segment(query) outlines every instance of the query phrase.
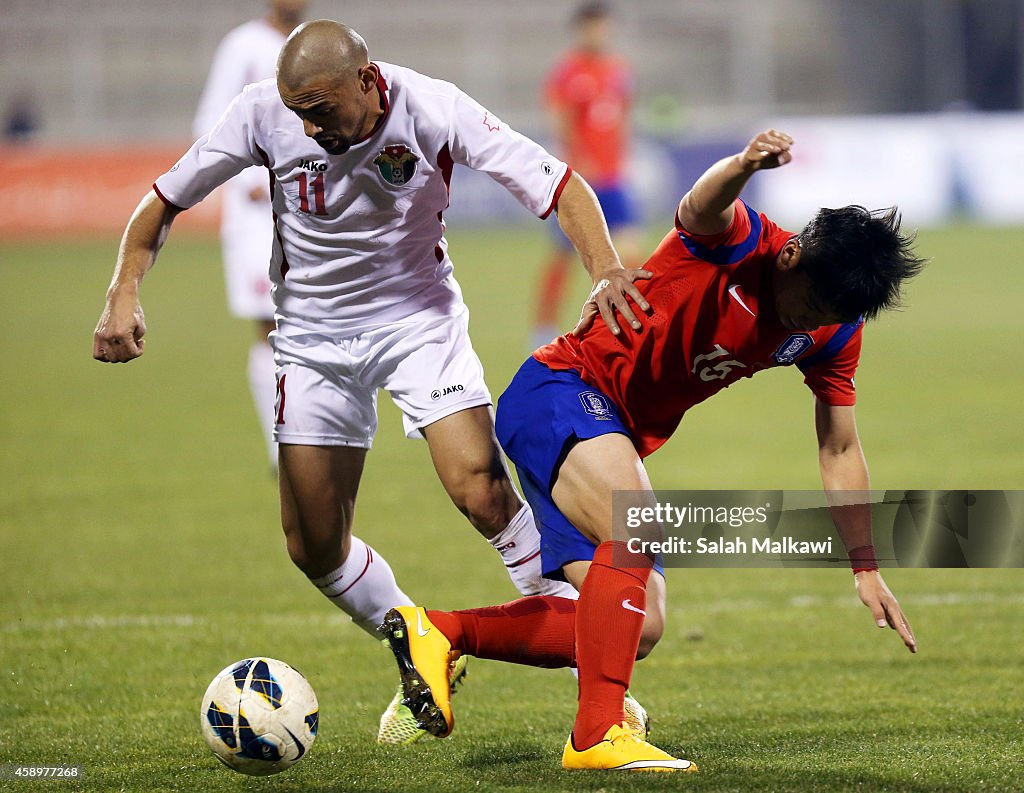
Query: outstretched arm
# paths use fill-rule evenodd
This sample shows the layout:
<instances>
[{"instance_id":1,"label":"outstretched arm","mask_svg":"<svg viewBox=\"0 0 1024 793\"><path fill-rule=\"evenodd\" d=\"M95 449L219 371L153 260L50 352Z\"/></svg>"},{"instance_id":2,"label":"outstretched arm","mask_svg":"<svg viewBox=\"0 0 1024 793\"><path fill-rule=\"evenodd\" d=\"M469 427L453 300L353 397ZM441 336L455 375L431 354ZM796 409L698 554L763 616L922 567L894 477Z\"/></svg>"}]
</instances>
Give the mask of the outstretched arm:
<instances>
[{"instance_id":1,"label":"outstretched arm","mask_svg":"<svg viewBox=\"0 0 1024 793\"><path fill-rule=\"evenodd\" d=\"M857 432L853 406L831 406L815 399L815 420L819 451L819 466L823 484L837 529L851 558L865 561L854 561L855 585L860 599L871 611L877 625L881 628L888 626L895 630L911 653L916 652L916 638L897 601L883 580L874 561L872 538L868 470Z\"/></svg>"},{"instance_id":2,"label":"outstretched arm","mask_svg":"<svg viewBox=\"0 0 1024 793\"><path fill-rule=\"evenodd\" d=\"M683 228L692 234L711 235L726 231L733 221L734 204L750 177L758 170L777 168L789 162L792 158L790 151L793 141L786 133L770 129L759 134L740 152L717 162L704 173L680 202L678 210L678 219Z\"/></svg>"},{"instance_id":3,"label":"outstretched arm","mask_svg":"<svg viewBox=\"0 0 1024 793\"><path fill-rule=\"evenodd\" d=\"M142 278L155 262L157 254L170 230L171 224L178 211L168 206L151 190L140 202L127 226L121 242L114 274L106 295L106 303L94 333L93 357L99 361L115 363L129 361L142 355L144 350L145 321L138 295Z\"/></svg>"}]
</instances>

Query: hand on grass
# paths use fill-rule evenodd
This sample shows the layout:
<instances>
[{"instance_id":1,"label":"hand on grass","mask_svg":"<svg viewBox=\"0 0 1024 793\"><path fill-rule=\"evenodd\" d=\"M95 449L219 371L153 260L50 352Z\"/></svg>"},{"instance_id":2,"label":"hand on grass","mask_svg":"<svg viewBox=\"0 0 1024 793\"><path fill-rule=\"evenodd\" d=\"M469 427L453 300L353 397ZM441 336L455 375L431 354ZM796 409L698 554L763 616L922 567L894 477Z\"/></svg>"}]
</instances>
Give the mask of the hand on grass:
<instances>
[{"instance_id":1,"label":"hand on grass","mask_svg":"<svg viewBox=\"0 0 1024 793\"><path fill-rule=\"evenodd\" d=\"M887 587L878 570L858 572L855 576L855 587L862 602L871 610L877 626L881 628L888 626L897 632L910 652L915 654L917 650L916 641L912 629L896 599Z\"/></svg>"}]
</instances>

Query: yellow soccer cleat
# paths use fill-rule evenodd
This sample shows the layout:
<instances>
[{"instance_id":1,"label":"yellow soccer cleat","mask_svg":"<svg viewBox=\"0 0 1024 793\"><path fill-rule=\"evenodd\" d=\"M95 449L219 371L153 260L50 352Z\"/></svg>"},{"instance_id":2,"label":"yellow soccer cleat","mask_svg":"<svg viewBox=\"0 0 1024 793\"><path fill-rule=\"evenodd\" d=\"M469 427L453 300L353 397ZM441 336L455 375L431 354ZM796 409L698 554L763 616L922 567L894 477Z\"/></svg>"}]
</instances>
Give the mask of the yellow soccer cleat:
<instances>
[{"instance_id":1,"label":"yellow soccer cleat","mask_svg":"<svg viewBox=\"0 0 1024 793\"><path fill-rule=\"evenodd\" d=\"M449 641L430 621L423 608L409 606L395 608L388 611L381 626L381 632L389 644L398 664L403 693L402 704L408 708L419 727L438 737L447 737L455 726L451 706L451 690L449 674L452 651Z\"/></svg>"},{"instance_id":2,"label":"yellow soccer cleat","mask_svg":"<svg viewBox=\"0 0 1024 793\"><path fill-rule=\"evenodd\" d=\"M428 735L427 731L420 727L410 709L404 705L402 701L404 696L403 687L399 684L397 691L380 719L377 742L382 745L409 745ZM465 680L468 656L461 656L450 665L449 678L452 696Z\"/></svg>"},{"instance_id":3,"label":"yellow soccer cleat","mask_svg":"<svg viewBox=\"0 0 1024 793\"><path fill-rule=\"evenodd\" d=\"M587 749L581 751L574 749L571 734L563 751L562 764L564 768L573 770L588 769L632 771L652 771L663 772L680 771L697 772L697 766L689 760L674 757L643 740L638 732L625 724L610 727L602 741Z\"/></svg>"},{"instance_id":4,"label":"yellow soccer cleat","mask_svg":"<svg viewBox=\"0 0 1024 793\"><path fill-rule=\"evenodd\" d=\"M624 698L625 724L636 733L644 740L648 739L650 732L650 719L645 709L627 690Z\"/></svg>"}]
</instances>

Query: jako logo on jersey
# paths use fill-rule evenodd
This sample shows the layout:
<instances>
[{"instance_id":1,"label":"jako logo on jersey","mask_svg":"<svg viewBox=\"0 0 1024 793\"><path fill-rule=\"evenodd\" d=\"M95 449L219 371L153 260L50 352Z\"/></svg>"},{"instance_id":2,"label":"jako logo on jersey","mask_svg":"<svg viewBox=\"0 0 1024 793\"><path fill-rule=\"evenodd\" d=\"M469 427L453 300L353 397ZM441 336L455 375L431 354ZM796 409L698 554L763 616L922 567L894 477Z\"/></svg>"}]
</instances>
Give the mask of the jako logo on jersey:
<instances>
[{"instance_id":1,"label":"jako logo on jersey","mask_svg":"<svg viewBox=\"0 0 1024 793\"><path fill-rule=\"evenodd\" d=\"M327 170L327 163L319 163L309 160L302 159L300 162L300 167L308 171L315 172L322 172Z\"/></svg>"},{"instance_id":2,"label":"jako logo on jersey","mask_svg":"<svg viewBox=\"0 0 1024 793\"><path fill-rule=\"evenodd\" d=\"M544 174L549 176L553 174L554 170L550 163L545 160L542 164L542 170Z\"/></svg>"},{"instance_id":3,"label":"jako logo on jersey","mask_svg":"<svg viewBox=\"0 0 1024 793\"><path fill-rule=\"evenodd\" d=\"M390 184L400 186L409 182L413 177L420 157L414 153L405 144L393 144L384 147L373 161L373 164L377 166L383 178Z\"/></svg>"},{"instance_id":4,"label":"jako logo on jersey","mask_svg":"<svg viewBox=\"0 0 1024 793\"><path fill-rule=\"evenodd\" d=\"M461 384L457 384L450 386L448 386L440 390L436 389L432 391L430 395L432 400L436 401L445 396L451 395L451 394L464 391L464 386Z\"/></svg>"},{"instance_id":5,"label":"jako logo on jersey","mask_svg":"<svg viewBox=\"0 0 1024 793\"><path fill-rule=\"evenodd\" d=\"M779 365L790 365L802 354L814 344L813 339L807 334L801 332L796 334L792 334L783 341L771 356L774 361Z\"/></svg>"},{"instance_id":6,"label":"jako logo on jersey","mask_svg":"<svg viewBox=\"0 0 1024 793\"><path fill-rule=\"evenodd\" d=\"M596 392L587 391L579 394L579 398L586 412L598 419L605 420L611 419L612 413L610 406L606 397Z\"/></svg>"}]
</instances>

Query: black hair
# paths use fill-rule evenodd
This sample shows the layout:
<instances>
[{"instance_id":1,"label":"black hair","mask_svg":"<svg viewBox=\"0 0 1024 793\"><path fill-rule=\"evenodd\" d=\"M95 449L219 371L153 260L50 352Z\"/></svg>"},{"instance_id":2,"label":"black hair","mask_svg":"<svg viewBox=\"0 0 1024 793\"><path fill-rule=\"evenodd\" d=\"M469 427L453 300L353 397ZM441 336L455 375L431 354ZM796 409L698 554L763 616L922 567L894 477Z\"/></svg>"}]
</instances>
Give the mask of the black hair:
<instances>
[{"instance_id":1,"label":"black hair","mask_svg":"<svg viewBox=\"0 0 1024 793\"><path fill-rule=\"evenodd\" d=\"M577 25L593 20L606 18L611 16L611 9L608 3L597 0L582 3L578 6L573 16L573 22Z\"/></svg>"},{"instance_id":2,"label":"black hair","mask_svg":"<svg viewBox=\"0 0 1024 793\"><path fill-rule=\"evenodd\" d=\"M798 269L806 273L811 283L811 292L816 301L834 312L845 321L852 321L858 317L873 319L882 311L899 307L901 303L901 288L904 281L918 274L927 261L914 255L914 235L900 233L901 215L896 207L873 211L854 205L835 209L822 208L798 236L801 252Z\"/></svg>"}]
</instances>

